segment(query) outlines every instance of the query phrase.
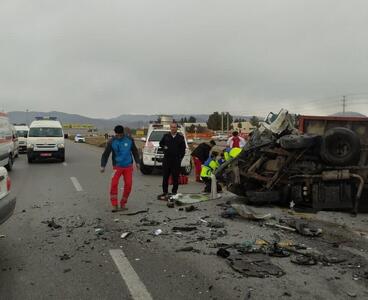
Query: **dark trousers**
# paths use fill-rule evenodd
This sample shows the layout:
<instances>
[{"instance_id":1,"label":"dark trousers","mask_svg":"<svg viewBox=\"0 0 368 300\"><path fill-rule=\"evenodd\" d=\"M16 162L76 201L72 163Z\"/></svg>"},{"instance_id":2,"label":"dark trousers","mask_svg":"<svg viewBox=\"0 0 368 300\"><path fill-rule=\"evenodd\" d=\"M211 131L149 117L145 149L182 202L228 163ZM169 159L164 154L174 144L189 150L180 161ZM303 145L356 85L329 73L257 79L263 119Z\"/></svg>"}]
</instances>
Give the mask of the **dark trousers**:
<instances>
[{"instance_id":1,"label":"dark trousers","mask_svg":"<svg viewBox=\"0 0 368 300\"><path fill-rule=\"evenodd\" d=\"M162 185L163 191L164 194L168 194L169 178L171 175L173 182L172 194L176 194L177 193L179 184L179 179L181 163L180 161L168 161L164 160L163 163L163 181Z\"/></svg>"},{"instance_id":2,"label":"dark trousers","mask_svg":"<svg viewBox=\"0 0 368 300\"><path fill-rule=\"evenodd\" d=\"M210 193L211 191L212 179L209 177L201 177L202 181L205 183L205 187L204 192L206 193ZM221 192L222 190L222 189L221 185L217 183L217 192Z\"/></svg>"}]
</instances>

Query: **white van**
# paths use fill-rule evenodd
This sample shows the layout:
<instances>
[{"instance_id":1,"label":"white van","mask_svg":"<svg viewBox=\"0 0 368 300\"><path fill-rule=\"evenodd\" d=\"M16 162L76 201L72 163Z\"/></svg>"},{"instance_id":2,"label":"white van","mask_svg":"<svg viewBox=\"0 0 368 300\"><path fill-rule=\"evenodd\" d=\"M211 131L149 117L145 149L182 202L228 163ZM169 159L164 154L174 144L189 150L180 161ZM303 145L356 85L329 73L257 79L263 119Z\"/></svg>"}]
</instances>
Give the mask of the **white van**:
<instances>
[{"instance_id":1,"label":"white van","mask_svg":"<svg viewBox=\"0 0 368 300\"><path fill-rule=\"evenodd\" d=\"M12 126L9 121L7 115L4 113L0 113L0 166L4 167L5 166L8 171L11 171L12 169L15 155L14 150L13 134L12 130Z\"/></svg>"},{"instance_id":2,"label":"white van","mask_svg":"<svg viewBox=\"0 0 368 300\"><path fill-rule=\"evenodd\" d=\"M27 138L29 130L29 128L27 125L23 124L15 124L14 126L17 134L19 145L19 153L26 153L27 151Z\"/></svg>"},{"instance_id":3,"label":"white van","mask_svg":"<svg viewBox=\"0 0 368 300\"><path fill-rule=\"evenodd\" d=\"M61 124L56 118L46 117L41 118L36 118L36 121L33 121L30 126L27 139L27 152L28 162L31 163L36 159L57 159L63 162L65 159L65 145L63 129Z\"/></svg>"},{"instance_id":4,"label":"white van","mask_svg":"<svg viewBox=\"0 0 368 300\"><path fill-rule=\"evenodd\" d=\"M159 143L164 135L170 132L170 122L165 122L166 124L158 123L160 124L150 124L146 138L141 139L145 142L145 144L142 150L142 157L140 165L141 172L146 175L151 174L154 168L158 167L162 167L162 165L164 154L163 149L159 147ZM181 164L181 173L185 175L189 175L192 169L191 156L191 152L189 148L184 126L178 125L178 132L182 134L184 137L186 145L186 152Z\"/></svg>"}]
</instances>

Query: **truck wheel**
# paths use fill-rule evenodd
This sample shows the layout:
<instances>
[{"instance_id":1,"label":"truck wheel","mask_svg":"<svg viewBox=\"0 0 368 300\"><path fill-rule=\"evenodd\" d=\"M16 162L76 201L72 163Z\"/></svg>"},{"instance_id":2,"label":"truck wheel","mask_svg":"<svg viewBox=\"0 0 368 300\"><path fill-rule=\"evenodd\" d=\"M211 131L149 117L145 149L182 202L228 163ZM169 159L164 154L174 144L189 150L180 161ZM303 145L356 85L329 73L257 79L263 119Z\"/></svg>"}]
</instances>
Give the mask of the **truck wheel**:
<instances>
[{"instance_id":1,"label":"truck wheel","mask_svg":"<svg viewBox=\"0 0 368 300\"><path fill-rule=\"evenodd\" d=\"M144 165L142 161L140 165L140 170L142 174L146 175L150 175L153 171L153 167Z\"/></svg>"},{"instance_id":2,"label":"truck wheel","mask_svg":"<svg viewBox=\"0 0 368 300\"><path fill-rule=\"evenodd\" d=\"M347 128L341 127L337 127L328 130L325 134L322 141L321 150L320 154L323 161L328 164L339 166L355 165L359 162L361 149L360 140L356 133Z\"/></svg>"},{"instance_id":3,"label":"truck wheel","mask_svg":"<svg viewBox=\"0 0 368 300\"><path fill-rule=\"evenodd\" d=\"M287 150L290 149L299 149L308 148L316 144L317 141L319 137L315 135L296 135L290 134L292 135L286 135L280 138L279 141L281 147Z\"/></svg>"},{"instance_id":4,"label":"truck wheel","mask_svg":"<svg viewBox=\"0 0 368 300\"><path fill-rule=\"evenodd\" d=\"M7 170L8 171L10 172L13 168L13 158L11 153L8 159L8 163L5 167Z\"/></svg>"}]
</instances>

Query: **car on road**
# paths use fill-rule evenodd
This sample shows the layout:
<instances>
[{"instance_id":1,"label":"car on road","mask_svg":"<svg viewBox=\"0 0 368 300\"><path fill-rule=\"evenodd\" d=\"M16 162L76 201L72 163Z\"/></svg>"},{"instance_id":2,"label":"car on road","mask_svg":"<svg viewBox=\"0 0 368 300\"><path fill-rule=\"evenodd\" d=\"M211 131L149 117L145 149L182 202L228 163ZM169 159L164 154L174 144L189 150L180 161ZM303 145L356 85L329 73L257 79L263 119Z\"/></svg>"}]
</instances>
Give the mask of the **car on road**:
<instances>
[{"instance_id":1,"label":"car on road","mask_svg":"<svg viewBox=\"0 0 368 300\"><path fill-rule=\"evenodd\" d=\"M5 113L0 113L0 166L5 167L9 171L11 171L13 166L15 156L13 136L13 132L12 125L11 125L7 116Z\"/></svg>"},{"instance_id":2,"label":"car on road","mask_svg":"<svg viewBox=\"0 0 368 300\"><path fill-rule=\"evenodd\" d=\"M57 159L64 163L65 159L65 143L63 129L61 124L56 118L46 117L36 118L36 120L31 123L27 139L27 154L28 162L31 163L37 159Z\"/></svg>"},{"instance_id":3,"label":"car on road","mask_svg":"<svg viewBox=\"0 0 368 300\"><path fill-rule=\"evenodd\" d=\"M86 140L84 136L80 134L76 134L75 139L74 137L74 142L77 143L85 143L86 141Z\"/></svg>"},{"instance_id":4,"label":"car on road","mask_svg":"<svg viewBox=\"0 0 368 300\"><path fill-rule=\"evenodd\" d=\"M159 147L159 143L162 138L165 134L170 132L170 121L166 124L150 124L147 135L147 137L141 139L145 142L142 152L142 157L140 166L142 174L151 174L154 168L161 168L163 160L164 154L163 149ZM178 125L178 132L182 134L184 137L186 145L186 152L181 164L181 174L187 175L191 173L192 168L191 155L190 157L191 152L188 145L188 141L186 137L185 130L183 126Z\"/></svg>"},{"instance_id":5,"label":"car on road","mask_svg":"<svg viewBox=\"0 0 368 300\"><path fill-rule=\"evenodd\" d=\"M18 136L19 146L19 153L26 153L27 151L27 139L29 128L27 125L23 124L18 124L20 125L15 124L14 126L16 130L17 138Z\"/></svg>"},{"instance_id":6,"label":"car on road","mask_svg":"<svg viewBox=\"0 0 368 300\"><path fill-rule=\"evenodd\" d=\"M212 140L223 141L227 141L229 138L229 136L225 134L217 134L219 135L215 135L211 137Z\"/></svg>"},{"instance_id":7,"label":"car on road","mask_svg":"<svg viewBox=\"0 0 368 300\"><path fill-rule=\"evenodd\" d=\"M14 151L14 158L17 158L19 155L19 141L16 129L15 128L12 124L11 126L12 132L12 136Z\"/></svg>"},{"instance_id":8,"label":"car on road","mask_svg":"<svg viewBox=\"0 0 368 300\"><path fill-rule=\"evenodd\" d=\"M11 181L7 171L4 167L0 167L0 224L4 223L13 213L15 208L16 201L16 197L10 192L11 190Z\"/></svg>"}]
</instances>

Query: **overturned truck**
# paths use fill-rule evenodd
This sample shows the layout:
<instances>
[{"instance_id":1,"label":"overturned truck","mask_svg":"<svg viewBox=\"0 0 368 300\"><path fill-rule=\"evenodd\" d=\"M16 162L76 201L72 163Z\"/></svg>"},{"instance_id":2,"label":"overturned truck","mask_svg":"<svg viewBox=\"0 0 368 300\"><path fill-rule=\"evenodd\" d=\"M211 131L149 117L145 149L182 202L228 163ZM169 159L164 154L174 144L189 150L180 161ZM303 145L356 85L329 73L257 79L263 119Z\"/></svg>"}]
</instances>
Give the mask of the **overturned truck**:
<instances>
[{"instance_id":1,"label":"overturned truck","mask_svg":"<svg viewBox=\"0 0 368 300\"><path fill-rule=\"evenodd\" d=\"M275 203L307 208L314 210L350 210L355 214L359 211L368 211L368 190L367 186L368 168L368 118L324 117L292 116L286 110L282 110L276 115L271 113L252 134L247 145L243 149L239 156L223 164L216 172L217 179L225 184L229 191L244 197L245 201L252 204L260 204Z\"/></svg>"}]
</instances>

